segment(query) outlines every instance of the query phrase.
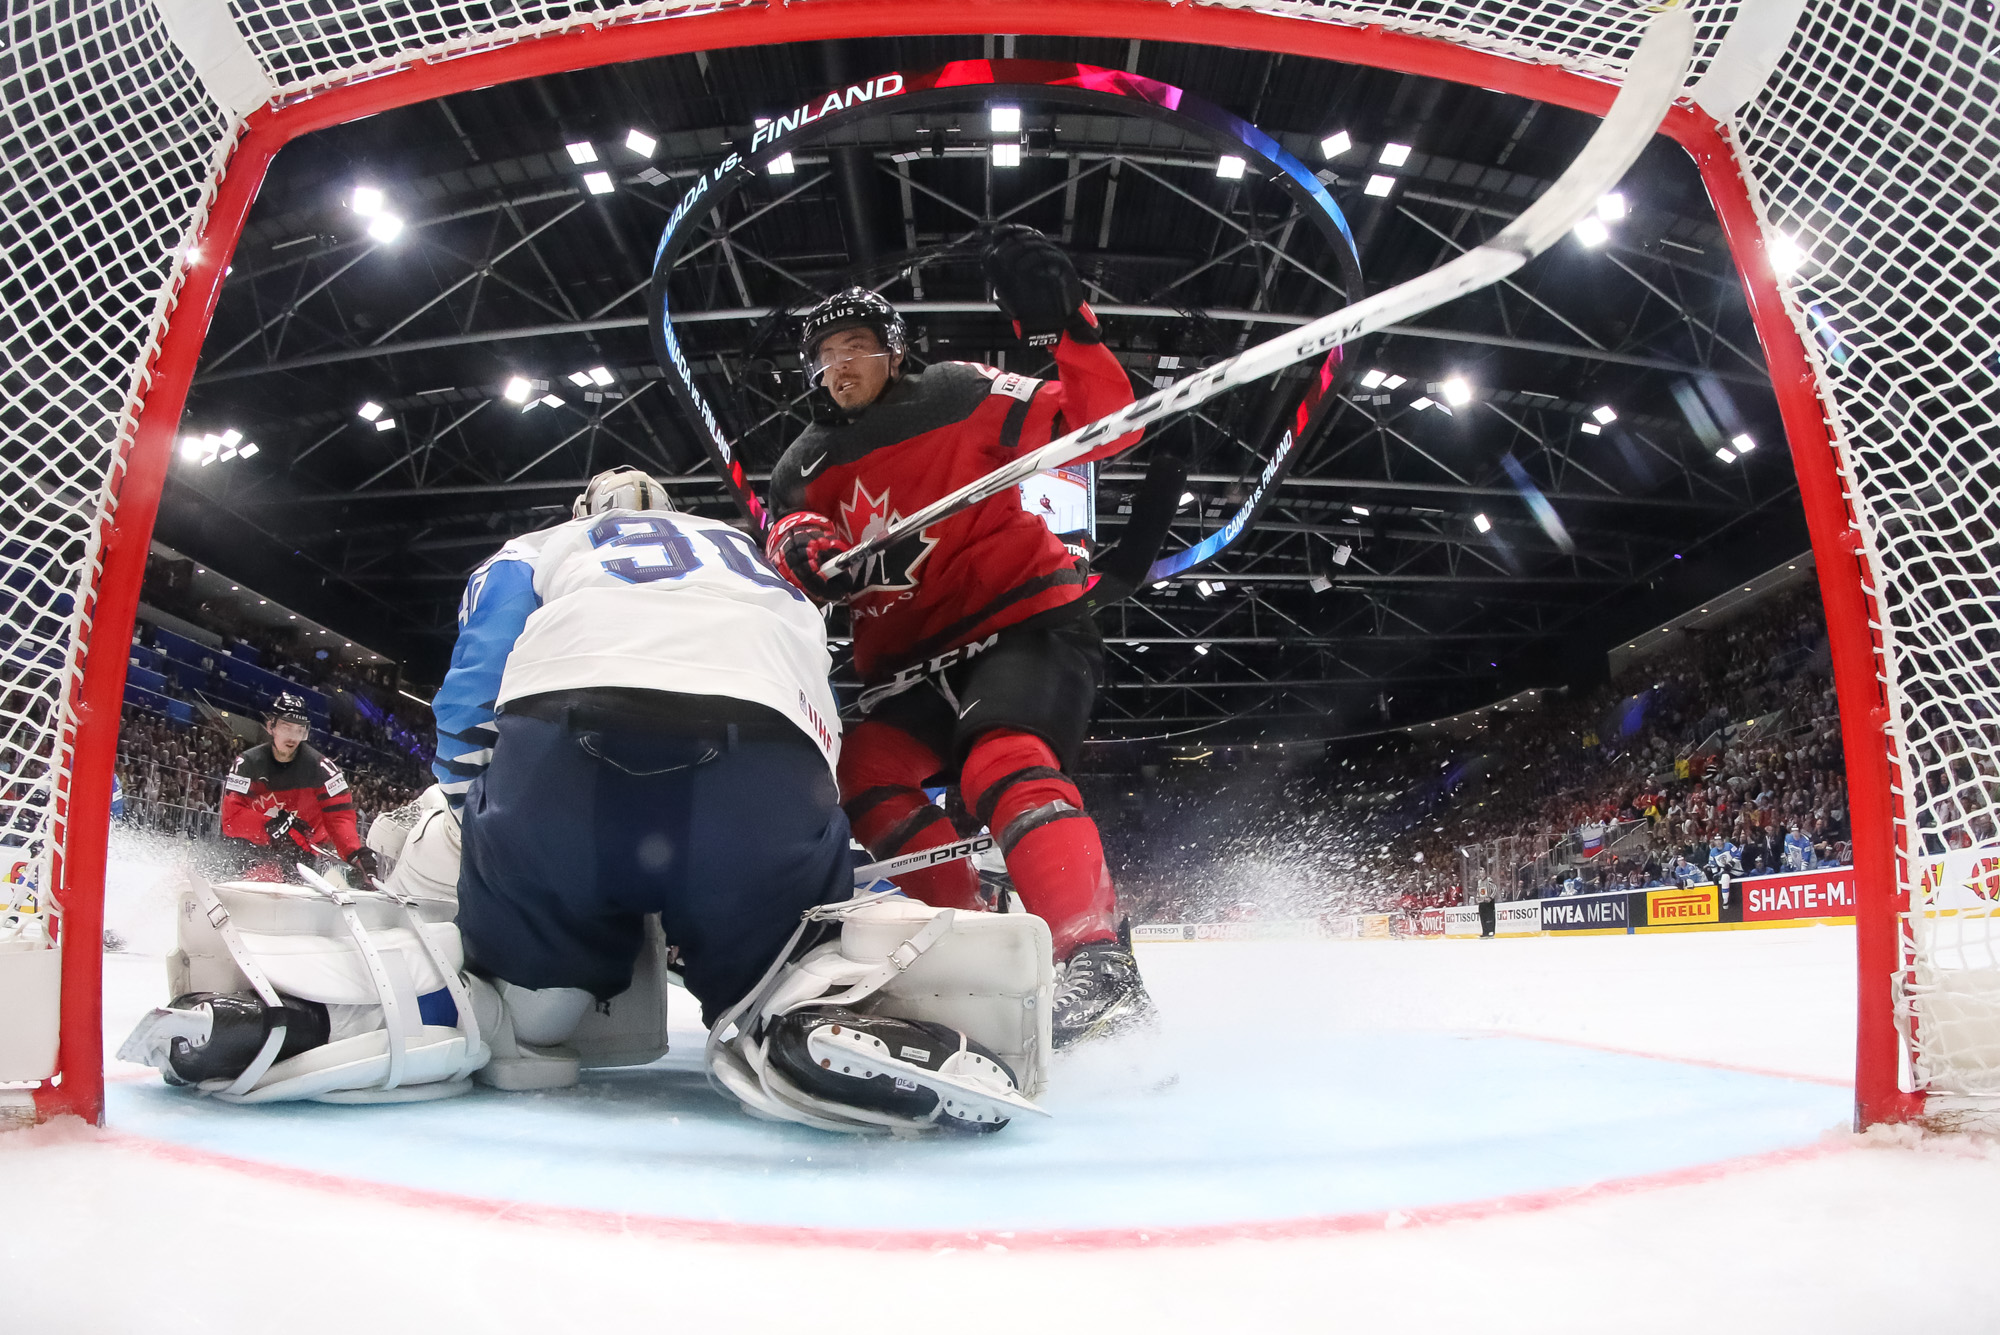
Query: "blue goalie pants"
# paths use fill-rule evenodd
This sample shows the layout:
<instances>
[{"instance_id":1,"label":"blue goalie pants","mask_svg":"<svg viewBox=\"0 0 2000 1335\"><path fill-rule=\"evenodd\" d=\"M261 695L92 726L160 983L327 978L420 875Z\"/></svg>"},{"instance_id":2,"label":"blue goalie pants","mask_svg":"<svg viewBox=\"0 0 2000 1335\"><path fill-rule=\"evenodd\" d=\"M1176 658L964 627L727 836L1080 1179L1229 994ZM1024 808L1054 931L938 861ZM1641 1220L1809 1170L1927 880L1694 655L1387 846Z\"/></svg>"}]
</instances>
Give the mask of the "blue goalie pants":
<instances>
[{"instance_id":1,"label":"blue goalie pants","mask_svg":"<svg viewBox=\"0 0 2000 1335\"><path fill-rule=\"evenodd\" d=\"M666 938L679 952L681 974L710 1023L756 984L810 907L852 896L849 828L826 764L809 741L773 713L767 724L681 724L659 719L605 722L566 708L552 717L503 714L491 766L470 788L464 809L458 919L470 967L527 988L580 987L604 1001L628 988L644 937L644 914L660 913Z\"/></svg>"}]
</instances>

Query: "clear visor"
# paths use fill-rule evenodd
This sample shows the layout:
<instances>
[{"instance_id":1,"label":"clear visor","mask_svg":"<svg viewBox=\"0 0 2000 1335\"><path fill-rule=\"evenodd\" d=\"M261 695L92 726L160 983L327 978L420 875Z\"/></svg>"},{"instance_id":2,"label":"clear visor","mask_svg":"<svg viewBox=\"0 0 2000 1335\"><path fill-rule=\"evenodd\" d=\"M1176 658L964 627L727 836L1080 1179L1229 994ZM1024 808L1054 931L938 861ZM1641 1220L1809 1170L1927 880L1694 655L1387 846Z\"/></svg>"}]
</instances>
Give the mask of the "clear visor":
<instances>
[{"instance_id":1,"label":"clear visor","mask_svg":"<svg viewBox=\"0 0 2000 1335\"><path fill-rule=\"evenodd\" d=\"M895 354L885 351L861 351L822 347L814 356L808 370L810 380L817 384L826 373L841 367L876 359L887 360Z\"/></svg>"},{"instance_id":2,"label":"clear visor","mask_svg":"<svg viewBox=\"0 0 2000 1335\"><path fill-rule=\"evenodd\" d=\"M273 740L282 744L294 744L304 742L309 734L309 728L307 724L286 720L276 720L269 726Z\"/></svg>"}]
</instances>

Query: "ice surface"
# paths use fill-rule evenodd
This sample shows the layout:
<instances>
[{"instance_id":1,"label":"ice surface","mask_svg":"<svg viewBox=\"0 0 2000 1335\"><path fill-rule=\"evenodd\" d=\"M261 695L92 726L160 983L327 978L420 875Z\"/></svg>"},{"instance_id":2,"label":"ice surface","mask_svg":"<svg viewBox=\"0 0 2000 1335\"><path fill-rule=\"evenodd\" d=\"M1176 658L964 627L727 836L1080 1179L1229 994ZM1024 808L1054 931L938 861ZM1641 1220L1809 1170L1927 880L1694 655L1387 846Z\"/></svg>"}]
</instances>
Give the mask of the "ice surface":
<instances>
[{"instance_id":1,"label":"ice surface","mask_svg":"<svg viewBox=\"0 0 2000 1335\"><path fill-rule=\"evenodd\" d=\"M693 1066L694 1032L660 1068L607 1075L563 1096L484 1096L406 1108L221 1108L197 1103L128 1067L114 1083L107 1132L60 1126L1 1137L0 1330L597 1330L655 1323L730 1331L949 1323L952 1329L1566 1331L1992 1330L2000 1290L1989 1248L2000 1218L2000 1166L1979 1142L1844 1135L1853 1018L1851 930L1809 929L1567 940L1176 944L1143 949L1142 966L1168 1017L1159 1038L1065 1056L1047 1101L1056 1118L977 1140L914 1144L855 1142L749 1121L708 1094ZM163 984L157 958L107 958L107 1031L117 1038ZM113 875L134 942L162 930L158 871L126 857ZM1213 1241L1241 1225L1266 1226L1261 1240Z\"/></svg>"}]
</instances>

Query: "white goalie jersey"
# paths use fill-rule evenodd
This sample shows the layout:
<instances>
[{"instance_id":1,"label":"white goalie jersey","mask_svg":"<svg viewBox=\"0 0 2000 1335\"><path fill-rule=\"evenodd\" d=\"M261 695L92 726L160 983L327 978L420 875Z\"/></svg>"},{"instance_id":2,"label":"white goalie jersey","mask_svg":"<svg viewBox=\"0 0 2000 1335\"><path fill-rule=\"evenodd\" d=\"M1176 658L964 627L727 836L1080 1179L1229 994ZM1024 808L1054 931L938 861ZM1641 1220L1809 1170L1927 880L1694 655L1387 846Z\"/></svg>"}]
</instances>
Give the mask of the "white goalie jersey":
<instances>
[{"instance_id":1,"label":"white goalie jersey","mask_svg":"<svg viewBox=\"0 0 2000 1335\"><path fill-rule=\"evenodd\" d=\"M837 708L828 679L831 667L821 615L766 563L756 543L724 522L675 512L613 510L514 538L472 574L459 608L459 633L450 671L433 704L438 726L437 778L448 797L457 802L490 759L496 710L512 700L558 691L620 687L725 697L762 704L792 721L833 767L839 752Z\"/></svg>"}]
</instances>

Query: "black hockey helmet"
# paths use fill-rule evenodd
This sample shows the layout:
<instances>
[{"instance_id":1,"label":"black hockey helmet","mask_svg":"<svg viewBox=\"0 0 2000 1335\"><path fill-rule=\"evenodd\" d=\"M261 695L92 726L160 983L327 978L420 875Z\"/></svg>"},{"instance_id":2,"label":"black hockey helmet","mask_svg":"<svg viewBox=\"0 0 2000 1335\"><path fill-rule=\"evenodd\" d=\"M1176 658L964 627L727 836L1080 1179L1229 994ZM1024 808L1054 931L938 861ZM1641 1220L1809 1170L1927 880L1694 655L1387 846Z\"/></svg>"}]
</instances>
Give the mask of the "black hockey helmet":
<instances>
[{"instance_id":1,"label":"black hockey helmet","mask_svg":"<svg viewBox=\"0 0 2000 1335\"><path fill-rule=\"evenodd\" d=\"M267 717L269 722L291 722L310 727L311 722L306 703L302 696L289 691L277 694L270 707Z\"/></svg>"},{"instance_id":2,"label":"black hockey helmet","mask_svg":"<svg viewBox=\"0 0 2000 1335\"><path fill-rule=\"evenodd\" d=\"M824 300L807 313L802 324L799 347L802 366L810 384L817 384L818 378L812 367L820 343L830 335L849 329L866 328L874 331L890 354L906 352L908 344L907 326L893 305L879 294L859 286L851 286Z\"/></svg>"}]
</instances>

